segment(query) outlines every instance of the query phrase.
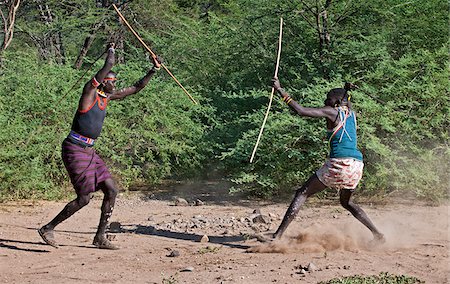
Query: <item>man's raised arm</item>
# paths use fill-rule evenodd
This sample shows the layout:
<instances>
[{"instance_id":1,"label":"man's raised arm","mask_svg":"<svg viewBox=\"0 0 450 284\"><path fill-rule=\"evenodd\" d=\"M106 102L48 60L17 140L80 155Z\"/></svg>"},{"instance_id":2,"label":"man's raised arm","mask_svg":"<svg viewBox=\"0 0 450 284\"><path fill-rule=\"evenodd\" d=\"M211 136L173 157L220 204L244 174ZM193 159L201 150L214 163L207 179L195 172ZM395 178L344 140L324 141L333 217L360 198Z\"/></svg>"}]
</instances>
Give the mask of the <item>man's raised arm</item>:
<instances>
[{"instance_id":1,"label":"man's raised arm","mask_svg":"<svg viewBox=\"0 0 450 284\"><path fill-rule=\"evenodd\" d=\"M96 89L103 81L104 79L111 70L115 63L115 54L114 43L109 43L108 46L107 54L104 65L103 66L90 81L86 83L85 87L85 91L88 91L92 89Z\"/></svg>"},{"instance_id":2,"label":"man's raised arm","mask_svg":"<svg viewBox=\"0 0 450 284\"><path fill-rule=\"evenodd\" d=\"M122 99L129 95L135 94L141 90L147 85L151 78L160 68L162 61L163 60L159 57L155 58L153 58L153 65L151 69L147 72L147 74L133 85L113 92L113 94L109 97L111 100Z\"/></svg>"}]
</instances>

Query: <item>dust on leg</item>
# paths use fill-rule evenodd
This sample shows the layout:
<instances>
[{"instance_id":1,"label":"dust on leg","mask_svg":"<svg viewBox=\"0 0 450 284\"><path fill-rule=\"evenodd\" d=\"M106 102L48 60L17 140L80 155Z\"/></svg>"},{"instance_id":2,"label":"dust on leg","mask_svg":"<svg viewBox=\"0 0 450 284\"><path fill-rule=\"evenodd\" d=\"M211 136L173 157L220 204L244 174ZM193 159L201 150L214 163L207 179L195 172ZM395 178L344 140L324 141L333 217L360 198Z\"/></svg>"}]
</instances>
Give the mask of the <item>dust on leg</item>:
<instances>
[{"instance_id":1,"label":"dust on leg","mask_svg":"<svg viewBox=\"0 0 450 284\"><path fill-rule=\"evenodd\" d=\"M93 245L99 248L104 249L119 249L115 246L106 238L106 228L109 222L109 220L112 214L115 203L116 198L118 191L113 180L109 178L104 182L101 183L100 186L104 194L101 210L101 215L99 225L96 234L94 238Z\"/></svg>"},{"instance_id":2,"label":"dust on leg","mask_svg":"<svg viewBox=\"0 0 450 284\"><path fill-rule=\"evenodd\" d=\"M357 205L350 200L353 191L349 189L341 189L340 192L340 202L342 206L346 209L359 221L369 229L372 233L374 238L370 243L372 245L378 245L383 244L386 240L384 236L375 226L364 211Z\"/></svg>"},{"instance_id":3,"label":"dust on leg","mask_svg":"<svg viewBox=\"0 0 450 284\"><path fill-rule=\"evenodd\" d=\"M316 174L313 174L308 180L302 187L297 190L295 196L286 212L281 224L273 236L275 239L281 238L284 232L295 217L299 211L301 206L305 203L306 199L314 194L323 190L327 187L318 179Z\"/></svg>"},{"instance_id":4,"label":"dust on leg","mask_svg":"<svg viewBox=\"0 0 450 284\"><path fill-rule=\"evenodd\" d=\"M41 237L44 241L44 242L53 247L57 248L59 246L55 240L54 235L54 229L56 226L70 217L80 209L88 204L90 200L90 194L88 193L86 194L78 194L76 199L68 203L58 215L50 222L39 229L38 228L38 232Z\"/></svg>"}]
</instances>

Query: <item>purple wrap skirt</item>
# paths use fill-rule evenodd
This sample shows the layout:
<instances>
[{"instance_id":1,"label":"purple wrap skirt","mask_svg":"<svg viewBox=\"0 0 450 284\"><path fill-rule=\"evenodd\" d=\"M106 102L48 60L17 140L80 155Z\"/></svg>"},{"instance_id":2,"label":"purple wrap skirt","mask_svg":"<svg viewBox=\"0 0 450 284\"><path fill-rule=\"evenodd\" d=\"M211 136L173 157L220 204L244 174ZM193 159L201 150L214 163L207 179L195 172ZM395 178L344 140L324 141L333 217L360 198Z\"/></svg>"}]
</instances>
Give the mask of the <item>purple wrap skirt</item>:
<instances>
[{"instance_id":1,"label":"purple wrap skirt","mask_svg":"<svg viewBox=\"0 0 450 284\"><path fill-rule=\"evenodd\" d=\"M62 159L70 177L72 183L77 194L88 194L97 190L98 190L98 185L111 177L111 175L104 162L98 155L92 147L85 147L73 143L65 139L62 144Z\"/></svg>"}]
</instances>

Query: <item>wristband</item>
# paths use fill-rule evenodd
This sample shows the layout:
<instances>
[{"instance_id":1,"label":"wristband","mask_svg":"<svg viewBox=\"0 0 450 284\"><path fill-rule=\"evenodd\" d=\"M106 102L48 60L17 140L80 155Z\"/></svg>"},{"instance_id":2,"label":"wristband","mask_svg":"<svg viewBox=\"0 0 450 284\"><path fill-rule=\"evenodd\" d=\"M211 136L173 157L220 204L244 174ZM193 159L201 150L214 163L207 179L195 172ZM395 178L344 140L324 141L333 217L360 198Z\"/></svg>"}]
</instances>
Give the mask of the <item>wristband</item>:
<instances>
[{"instance_id":1,"label":"wristband","mask_svg":"<svg viewBox=\"0 0 450 284\"><path fill-rule=\"evenodd\" d=\"M161 67L157 67L154 65L153 64L152 70L157 71L158 71L162 68Z\"/></svg>"}]
</instances>

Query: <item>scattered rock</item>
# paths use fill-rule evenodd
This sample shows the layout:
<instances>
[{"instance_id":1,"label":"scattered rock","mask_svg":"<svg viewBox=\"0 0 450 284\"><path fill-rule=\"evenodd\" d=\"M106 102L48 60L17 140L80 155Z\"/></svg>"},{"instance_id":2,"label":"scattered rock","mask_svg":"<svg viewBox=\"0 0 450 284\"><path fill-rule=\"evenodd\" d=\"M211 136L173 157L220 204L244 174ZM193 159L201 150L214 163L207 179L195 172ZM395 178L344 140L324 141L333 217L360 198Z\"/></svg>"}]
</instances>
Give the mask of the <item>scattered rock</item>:
<instances>
[{"instance_id":1,"label":"scattered rock","mask_svg":"<svg viewBox=\"0 0 450 284\"><path fill-rule=\"evenodd\" d=\"M114 232L116 233L121 232L121 223L119 222L111 222L109 226L109 230L110 232Z\"/></svg>"},{"instance_id":2,"label":"scattered rock","mask_svg":"<svg viewBox=\"0 0 450 284\"><path fill-rule=\"evenodd\" d=\"M195 269L192 267L187 267L185 268L180 270L180 272L193 272Z\"/></svg>"},{"instance_id":3,"label":"scattered rock","mask_svg":"<svg viewBox=\"0 0 450 284\"><path fill-rule=\"evenodd\" d=\"M276 214L272 213L268 213L268 215L272 220L276 220L281 218Z\"/></svg>"},{"instance_id":4,"label":"scattered rock","mask_svg":"<svg viewBox=\"0 0 450 284\"><path fill-rule=\"evenodd\" d=\"M267 216L263 215L258 215L256 216L252 219L253 223L259 223L266 224L270 223L270 219Z\"/></svg>"},{"instance_id":5,"label":"scattered rock","mask_svg":"<svg viewBox=\"0 0 450 284\"><path fill-rule=\"evenodd\" d=\"M209 239L207 235L203 235L201 239L200 240L201 243L205 243L209 242Z\"/></svg>"},{"instance_id":6,"label":"scattered rock","mask_svg":"<svg viewBox=\"0 0 450 284\"><path fill-rule=\"evenodd\" d=\"M306 273L305 269L302 268L299 272L299 274L305 275Z\"/></svg>"},{"instance_id":7,"label":"scattered rock","mask_svg":"<svg viewBox=\"0 0 450 284\"><path fill-rule=\"evenodd\" d=\"M189 205L187 201L185 199L181 198L176 198L174 203L176 207L177 206L187 206Z\"/></svg>"},{"instance_id":8,"label":"scattered rock","mask_svg":"<svg viewBox=\"0 0 450 284\"><path fill-rule=\"evenodd\" d=\"M154 225L154 230L168 230L187 233L202 231L205 233L211 231L220 232L224 232L224 234L232 234L239 232L244 235L249 235L249 236L271 230L272 223L269 220L267 216L262 215L255 220L255 221L260 223L254 223L251 218L243 216L235 217L236 216L216 217L208 217L201 215L194 215L186 219L180 217L175 219L172 219L171 222L162 222Z\"/></svg>"},{"instance_id":9,"label":"scattered rock","mask_svg":"<svg viewBox=\"0 0 450 284\"><path fill-rule=\"evenodd\" d=\"M170 257L176 257L180 256L180 252L176 250L172 250L169 254L169 255L166 256Z\"/></svg>"},{"instance_id":10,"label":"scattered rock","mask_svg":"<svg viewBox=\"0 0 450 284\"><path fill-rule=\"evenodd\" d=\"M348 270L350 269L350 266L349 265L345 265L344 264L343 269Z\"/></svg>"},{"instance_id":11,"label":"scattered rock","mask_svg":"<svg viewBox=\"0 0 450 284\"><path fill-rule=\"evenodd\" d=\"M318 269L316 265L314 263L310 262L307 267L306 270L309 272L317 271Z\"/></svg>"},{"instance_id":12,"label":"scattered rock","mask_svg":"<svg viewBox=\"0 0 450 284\"><path fill-rule=\"evenodd\" d=\"M204 202L202 200L198 199L196 199L195 204L195 206L203 206L204 204Z\"/></svg>"},{"instance_id":13,"label":"scattered rock","mask_svg":"<svg viewBox=\"0 0 450 284\"><path fill-rule=\"evenodd\" d=\"M106 237L109 241L114 241L116 239L116 235L107 234Z\"/></svg>"}]
</instances>

